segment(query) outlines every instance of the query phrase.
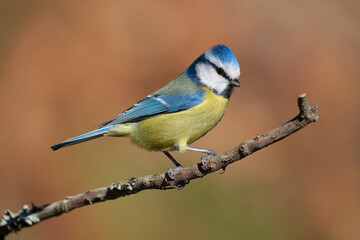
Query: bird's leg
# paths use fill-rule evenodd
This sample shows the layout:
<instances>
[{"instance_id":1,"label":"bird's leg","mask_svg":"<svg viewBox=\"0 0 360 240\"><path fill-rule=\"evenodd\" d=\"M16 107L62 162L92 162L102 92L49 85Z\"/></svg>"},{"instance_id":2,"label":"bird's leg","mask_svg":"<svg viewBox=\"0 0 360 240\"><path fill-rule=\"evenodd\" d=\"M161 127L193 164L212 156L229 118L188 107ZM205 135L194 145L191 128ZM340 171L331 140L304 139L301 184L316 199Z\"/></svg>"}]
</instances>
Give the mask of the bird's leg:
<instances>
[{"instance_id":1,"label":"bird's leg","mask_svg":"<svg viewBox=\"0 0 360 240\"><path fill-rule=\"evenodd\" d=\"M201 158L201 162L204 168L207 169L209 168L206 165L206 161L211 157L218 155L219 154L215 152L215 151L207 149L201 149L197 148L187 147L187 150L189 150L205 153L209 155L204 156ZM224 166L223 171L221 174L223 174L225 172L225 168Z\"/></svg>"},{"instance_id":2,"label":"bird's leg","mask_svg":"<svg viewBox=\"0 0 360 240\"><path fill-rule=\"evenodd\" d=\"M172 157L169 152L165 151L162 152L174 163L176 167L174 168L169 168L167 172L169 178L173 180L175 179L172 176L173 172L179 169L183 168L183 166ZM175 187L180 190L184 188L185 187L185 183L181 184L182 185Z\"/></svg>"},{"instance_id":3,"label":"bird's leg","mask_svg":"<svg viewBox=\"0 0 360 240\"><path fill-rule=\"evenodd\" d=\"M215 151L207 149L194 148L192 147L187 147L186 149L188 150L200 152L205 153L209 155L215 156L218 155Z\"/></svg>"},{"instance_id":4,"label":"bird's leg","mask_svg":"<svg viewBox=\"0 0 360 240\"><path fill-rule=\"evenodd\" d=\"M172 157L169 152L165 151L162 152L174 163L176 167L184 167Z\"/></svg>"}]
</instances>

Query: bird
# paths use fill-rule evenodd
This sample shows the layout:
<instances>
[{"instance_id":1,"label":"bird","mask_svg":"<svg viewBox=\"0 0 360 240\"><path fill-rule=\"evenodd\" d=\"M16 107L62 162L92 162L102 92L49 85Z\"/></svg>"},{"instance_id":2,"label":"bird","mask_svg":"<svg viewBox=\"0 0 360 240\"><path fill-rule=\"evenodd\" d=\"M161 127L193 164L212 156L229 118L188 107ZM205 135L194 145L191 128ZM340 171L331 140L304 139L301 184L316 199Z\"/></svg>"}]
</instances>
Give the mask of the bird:
<instances>
[{"instance_id":1,"label":"bird","mask_svg":"<svg viewBox=\"0 0 360 240\"><path fill-rule=\"evenodd\" d=\"M217 154L214 150L190 147L189 145L205 135L217 125L223 117L229 101L235 87L240 87L240 66L233 52L227 46L219 44L213 47L201 55L181 74L162 88L147 96L112 119L100 125L94 130L71 138L54 145L50 147L55 150L104 136L111 137L128 137L141 148L152 151L161 151L174 163L176 168L183 166L168 152L175 151L182 153L189 150L208 154L201 159L205 168L206 159Z\"/></svg>"}]
</instances>

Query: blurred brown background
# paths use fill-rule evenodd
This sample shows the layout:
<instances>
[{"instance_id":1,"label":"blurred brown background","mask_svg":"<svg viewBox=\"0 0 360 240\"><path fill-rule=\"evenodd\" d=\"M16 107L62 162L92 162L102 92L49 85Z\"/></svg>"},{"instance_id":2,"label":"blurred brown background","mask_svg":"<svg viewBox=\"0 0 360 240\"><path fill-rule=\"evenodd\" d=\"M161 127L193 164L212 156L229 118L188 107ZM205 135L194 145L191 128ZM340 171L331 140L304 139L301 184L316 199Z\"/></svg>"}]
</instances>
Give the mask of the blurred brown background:
<instances>
[{"instance_id":1,"label":"blurred brown background","mask_svg":"<svg viewBox=\"0 0 360 240\"><path fill-rule=\"evenodd\" d=\"M1 0L0 8L0 211L7 209L16 211L25 204L43 204L130 177L166 171L172 164L162 153L150 153L131 144L128 139L104 138L54 152L49 147L55 143L84 132L113 117L146 95L160 88L187 68L195 58L212 46L221 43L230 47L239 60L242 74L239 81L244 85L233 94L225 117L213 131L193 145L222 152L243 141L278 126L297 114L296 97L305 91L311 104L320 105L320 120L294 135L231 166L224 175L215 174L194 182L181 191L146 191L136 195L80 209L12 235L8 239L280 239L360 239L360 166L359 135L359 78L360 42L358 1L286 1L282 0L204 1L87 1ZM181 155L175 152L175 157L186 166L200 161L200 154L189 152Z\"/></svg>"}]
</instances>

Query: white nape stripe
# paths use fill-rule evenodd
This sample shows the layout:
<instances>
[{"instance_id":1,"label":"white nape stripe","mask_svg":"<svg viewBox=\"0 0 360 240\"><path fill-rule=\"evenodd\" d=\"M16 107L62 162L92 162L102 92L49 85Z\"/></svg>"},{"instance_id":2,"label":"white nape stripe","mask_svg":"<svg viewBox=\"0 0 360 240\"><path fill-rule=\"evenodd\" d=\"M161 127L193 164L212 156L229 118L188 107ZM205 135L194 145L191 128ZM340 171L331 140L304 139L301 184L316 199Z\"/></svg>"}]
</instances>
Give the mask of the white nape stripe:
<instances>
[{"instance_id":1,"label":"white nape stripe","mask_svg":"<svg viewBox=\"0 0 360 240\"><path fill-rule=\"evenodd\" d=\"M205 54L205 58L215 65L220 68L223 68L224 70L224 66L222 62L219 58L214 56L211 52L212 51L207 51Z\"/></svg>"},{"instance_id":2,"label":"white nape stripe","mask_svg":"<svg viewBox=\"0 0 360 240\"><path fill-rule=\"evenodd\" d=\"M158 97L152 97L153 99L158 101L164 105L168 107L169 107L169 104L164 100Z\"/></svg>"},{"instance_id":3,"label":"white nape stripe","mask_svg":"<svg viewBox=\"0 0 360 240\"><path fill-rule=\"evenodd\" d=\"M198 63L196 66L196 71L201 83L202 83L207 87L215 91L219 94L221 94L228 86L230 84L228 80L218 74L214 68L214 67L208 64L202 63Z\"/></svg>"}]
</instances>

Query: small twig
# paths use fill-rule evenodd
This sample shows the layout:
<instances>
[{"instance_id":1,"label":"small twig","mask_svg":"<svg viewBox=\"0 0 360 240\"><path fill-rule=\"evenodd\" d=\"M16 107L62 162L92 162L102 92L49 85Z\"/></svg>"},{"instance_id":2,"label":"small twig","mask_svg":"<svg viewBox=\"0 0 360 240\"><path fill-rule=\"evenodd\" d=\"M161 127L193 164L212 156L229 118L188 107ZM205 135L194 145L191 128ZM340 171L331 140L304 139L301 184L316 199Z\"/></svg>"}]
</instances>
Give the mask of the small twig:
<instances>
[{"instance_id":1,"label":"small twig","mask_svg":"<svg viewBox=\"0 0 360 240\"><path fill-rule=\"evenodd\" d=\"M190 180L203 177L208 174L216 171L220 169L224 169L230 164L242 159L251 154L292 134L306 126L312 122L318 121L318 114L319 108L316 106L310 106L307 101L306 94L301 94L298 98L298 105L301 112L296 117L281 126L261 135L257 135L254 139L247 140L226 152L208 159L206 163L208 168L204 168L201 163L173 172L172 179L168 178L165 173L154 174L141 177L137 177L114 183L109 186L91 190L56 202L38 207L33 205L31 209L26 205L17 213L13 213L8 210L4 212L3 217L0 223L0 240L10 233L19 231L23 228L32 226L46 219L57 216L77 208L96 203L118 198L137 193L143 190L150 189L173 189L179 185L190 182Z\"/></svg>"}]
</instances>

